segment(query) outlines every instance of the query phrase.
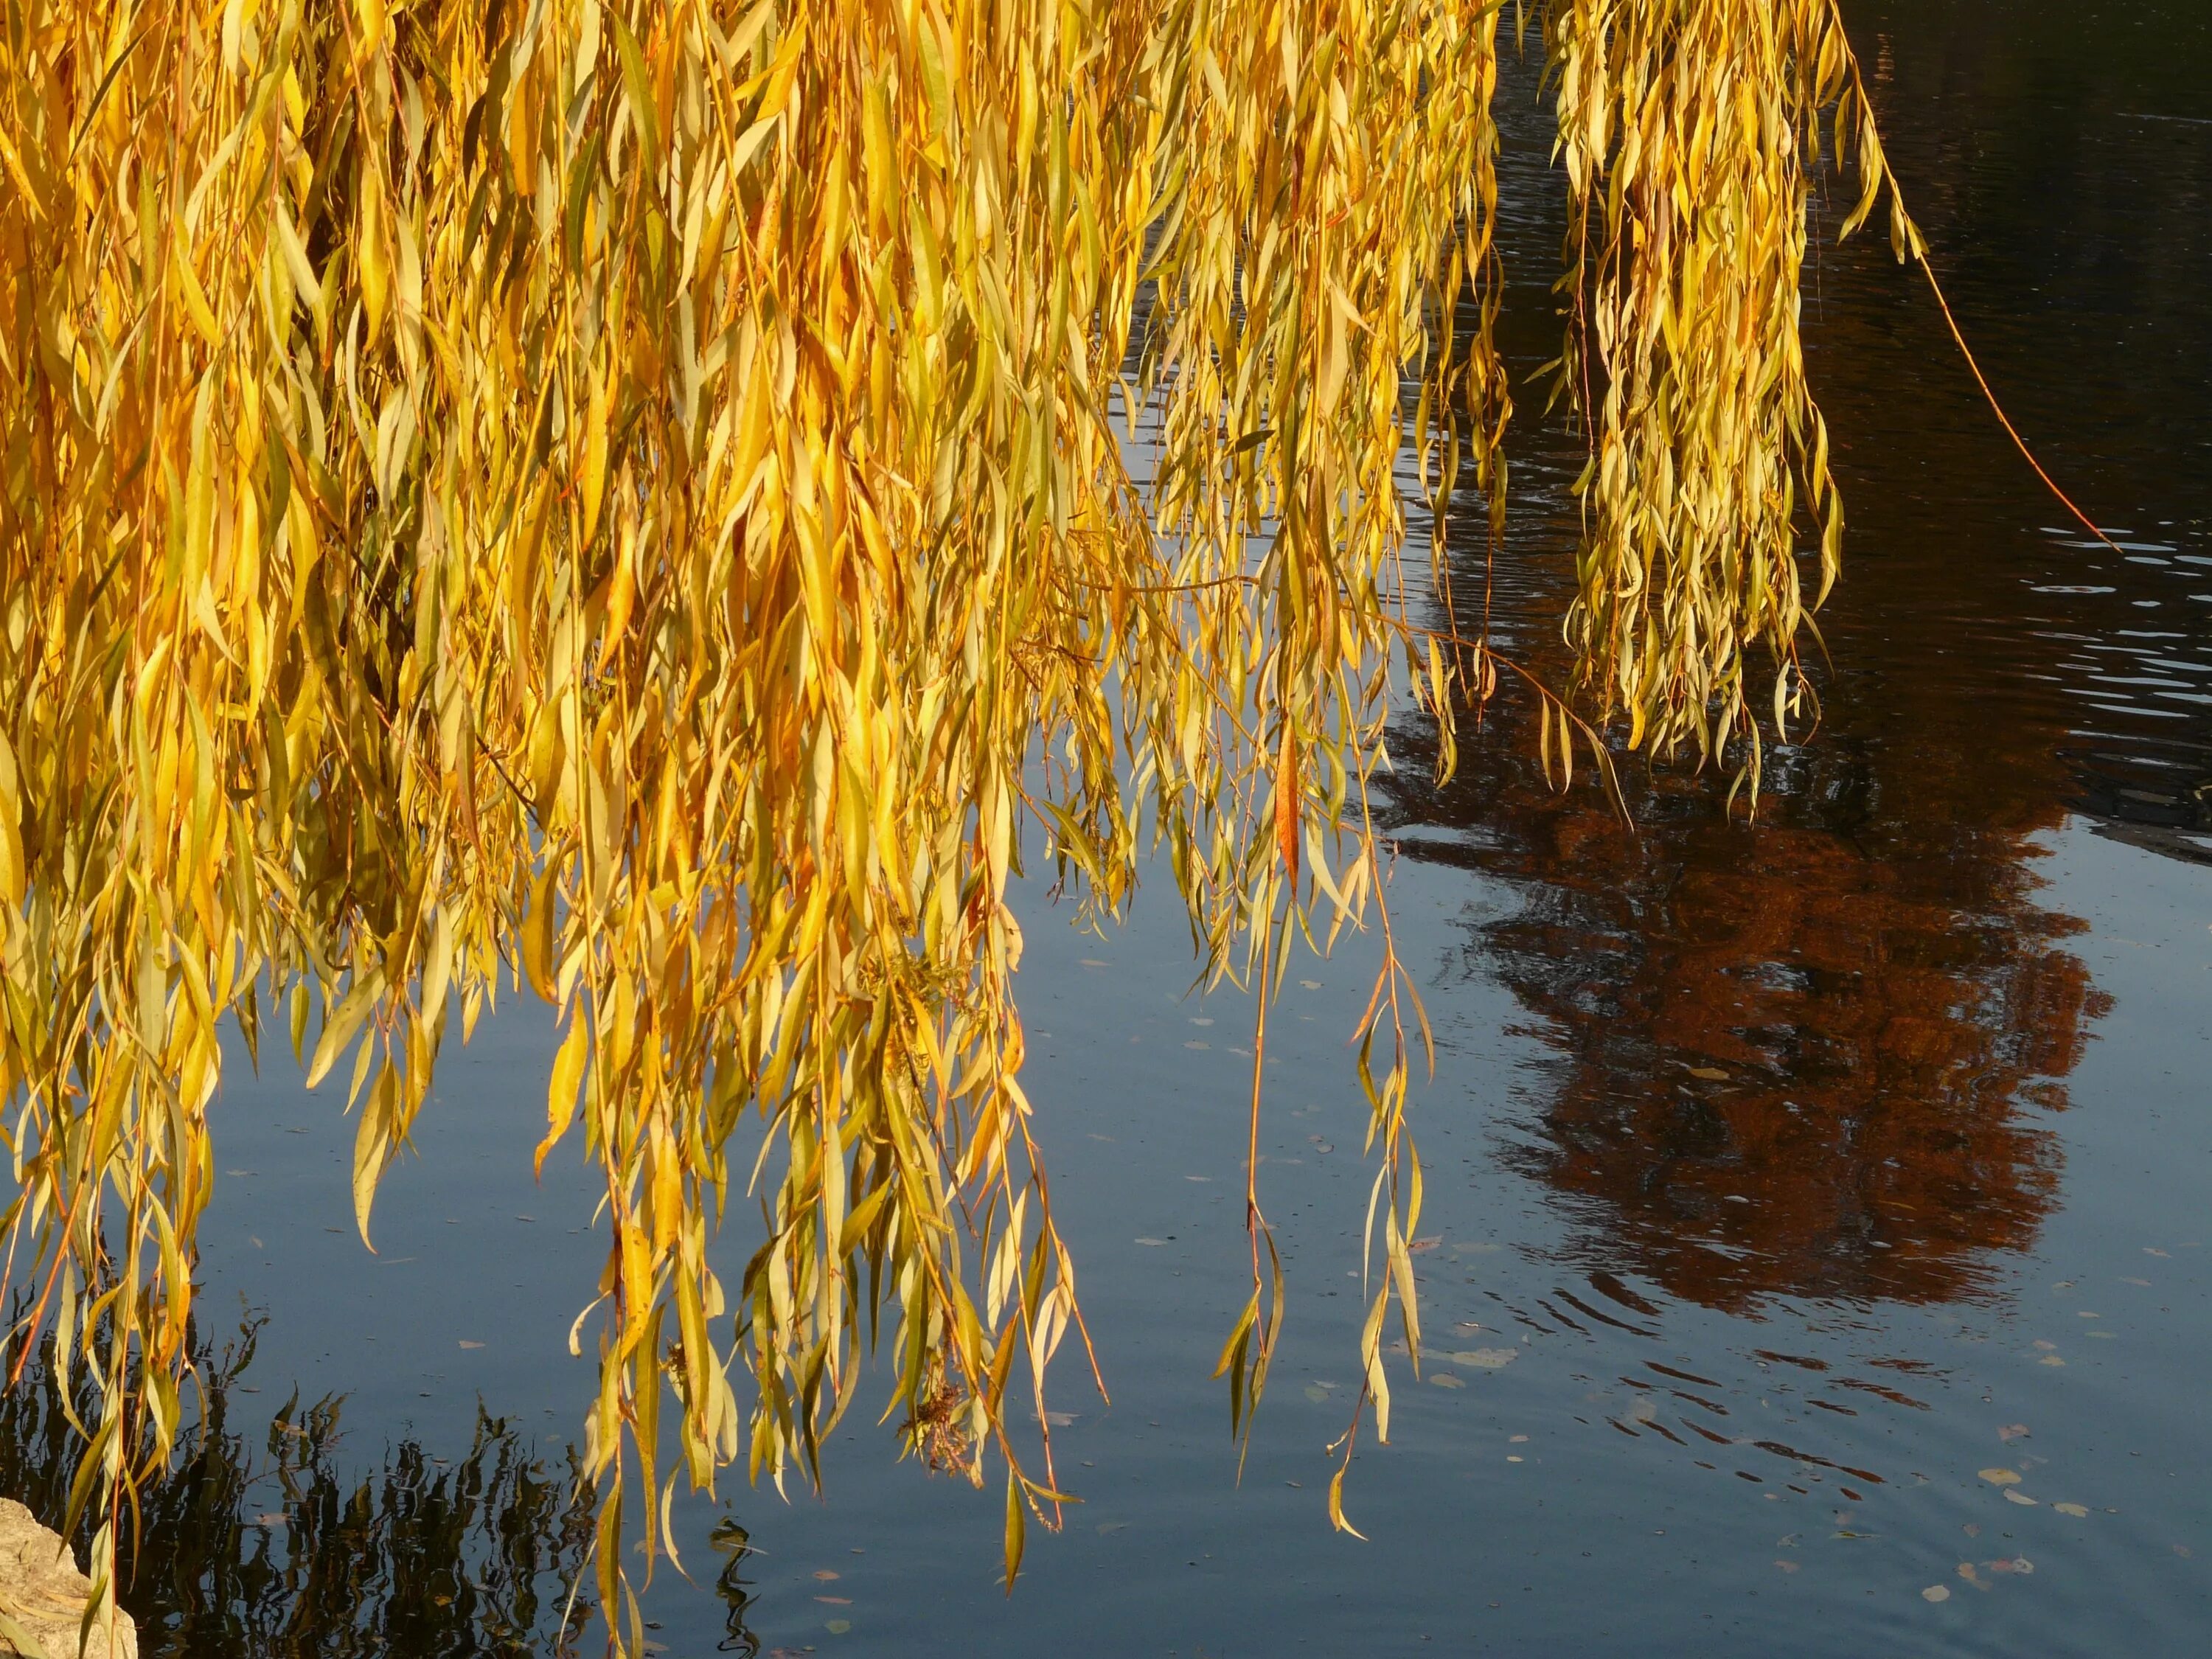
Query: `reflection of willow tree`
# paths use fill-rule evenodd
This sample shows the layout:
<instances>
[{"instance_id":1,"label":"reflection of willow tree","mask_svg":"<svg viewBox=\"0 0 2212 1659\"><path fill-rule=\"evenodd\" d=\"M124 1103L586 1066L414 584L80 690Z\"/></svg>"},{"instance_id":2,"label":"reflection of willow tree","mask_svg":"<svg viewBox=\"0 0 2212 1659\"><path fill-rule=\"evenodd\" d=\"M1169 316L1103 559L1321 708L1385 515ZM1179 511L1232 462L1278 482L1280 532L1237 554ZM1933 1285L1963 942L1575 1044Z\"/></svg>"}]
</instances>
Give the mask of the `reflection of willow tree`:
<instances>
[{"instance_id":1,"label":"reflection of willow tree","mask_svg":"<svg viewBox=\"0 0 2212 1659\"><path fill-rule=\"evenodd\" d=\"M1669 823L1662 805L1644 817L1642 844L1572 807L1528 816L1486 867L1526 882L1527 908L1484 933L1488 964L1546 1024L1560 1055L1538 1136L1510 1154L1517 1167L1589 1200L1608 1262L1619 1256L1681 1297L1731 1308L1774 1294L1946 1299L1976 1284L1986 1249L2027 1248L2056 1192L2057 1151L2051 1136L2022 1116L2024 1103L2058 1108L2098 1000L2081 962L2052 943L2078 925L2034 907L2024 836L2011 828L1966 832L1928 862L1871 852L1823 828L1778 823L1750 833L1705 813Z\"/></svg>"},{"instance_id":2,"label":"reflection of willow tree","mask_svg":"<svg viewBox=\"0 0 2212 1659\"><path fill-rule=\"evenodd\" d=\"M551 1464L534 1455L506 1421L480 1414L471 1444L448 1462L411 1441L387 1449L381 1463L362 1474L344 1453L339 1398L300 1408L296 1397L276 1413L259 1449L232 1425L234 1385L252 1358L257 1325L250 1322L230 1349L199 1358L206 1415L186 1452L161 1475L139 1487L136 1529L126 1524L118 1550L122 1605L134 1615L147 1659L233 1659L241 1655L324 1659L394 1655L477 1656L543 1654L561 1645L568 1588L587 1571L594 1530L592 1507L572 1458ZM0 1487L50 1522L63 1516L81 1450L52 1369L40 1364L0 1397ZM82 1385L74 1403L80 1419L97 1403ZM82 1554L95 1517L88 1515L75 1542Z\"/></svg>"}]
</instances>

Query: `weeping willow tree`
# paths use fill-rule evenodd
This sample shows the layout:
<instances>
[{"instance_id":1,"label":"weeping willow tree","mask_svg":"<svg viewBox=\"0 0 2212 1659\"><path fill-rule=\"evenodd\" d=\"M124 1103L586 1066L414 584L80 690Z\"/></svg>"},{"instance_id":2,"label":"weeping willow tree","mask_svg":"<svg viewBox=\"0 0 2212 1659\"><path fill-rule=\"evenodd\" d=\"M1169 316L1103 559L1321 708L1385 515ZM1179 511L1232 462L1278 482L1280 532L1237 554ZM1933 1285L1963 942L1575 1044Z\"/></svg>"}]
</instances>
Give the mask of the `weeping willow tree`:
<instances>
[{"instance_id":1,"label":"weeping willow tree","mask_svg":"<svg viewBox=\"0 0 2212 1659\"><path fill-rule=\"evenodd\" d=\"M641 1643L623 1540L666 1550L670 1498L726 1471L808 1480L880 1334L907 1449L1006 1492L1008 1571L1059 1498L1049 1434L1025 1452L1004 1425L1083 1331L1073 1257L1054 1225L1012 989L1023 937L1007 895L1030 828L1098 915L1117 913L1146 856L1173 871L1209 971L1257 988L1260 1028L1292 950L1376 927L1384 964L1357 1034L1376 1176L1359 1426L1389 1433L1386 1325L1421 1346L1407 1246L1421 1196L1404 1109L1425 1028L1395 957L1367 795L1392 712L1415 704L1442 728L1512 667L1426 609L1442 567L1407 562L1407 523L1479 497L1501 525L1510 392L1497 352L1493 95L1504 32L1540 27L1571 215L1557 391L1588 431L1574 684L1541 696L1551 763L1634 749L1755 767L1760 734L1808 713L1796 641L1836 571L1842 518L1799 343L1799 276L1823 147L1857 169L1856 225L1887 198L1900 257L1918 257L1833 0L1553 0L1526 18L1469 0L7 0L0 13L0 1077L16 1193L5 1215L15 1376L37 1350L89 1412L69 1516L97 1515L94 1619L112 1607L118 1534L184 1428L195 1229L213 1194L222 1031L283 1046L353 1114L358 1225L425 1099L443 1043L525 984L560 1012L540 1160L574 1137L605 1173L606 1261L586 1318L600 1379L585 1428L602 1599L616 1641ZM1243 1432L1282 1317L1280 1270L1251 1188L1251 1297L1222 1356ZM766 1222L740 1273L714 1246L732 1199Z\"/></svg>"}]
</instances>

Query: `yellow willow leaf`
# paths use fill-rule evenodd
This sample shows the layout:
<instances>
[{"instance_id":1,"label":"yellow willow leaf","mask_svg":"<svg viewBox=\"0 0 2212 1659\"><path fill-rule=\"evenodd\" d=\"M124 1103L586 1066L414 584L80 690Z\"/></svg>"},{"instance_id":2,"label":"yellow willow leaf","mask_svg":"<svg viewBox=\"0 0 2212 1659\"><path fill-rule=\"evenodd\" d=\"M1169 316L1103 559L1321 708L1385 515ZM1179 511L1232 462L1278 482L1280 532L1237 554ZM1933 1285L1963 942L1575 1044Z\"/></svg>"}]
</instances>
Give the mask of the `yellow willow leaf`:
<instances>
[{"instance_id":1,"label":"yellow willow leaf","mask_svg":"<svg viewBox=\"0 0 2212 1659\"><path fill-rule=\"evenodd\" d=\"M1007 1480L1004 1550L1006 1583L1010 1591L1019 1570L1024 1552L1026 1524L1018 1476L1010 1470Z\"/></svg>"},{"instance_id":2,"label":"yellow willow leaf","mask_svg":"<svg viewBox=\"0 0 2212 1659\"><path fill-rule=\"evenodd\" d=\"M580 475L578 483L582 507L581 540L590 544L596 533L606 480L608 422L617 377L611 371L604 374L592 387L586 404Z\"/></svg>"},{"instance_id":3,"label":"yellow willow leaf","mask_svg":"<svg viewBox=\"0 0 2212 1659\"><path fill-rule=\"evenodd\" d=\"M322 288L306 252L288 206L279 198L272 228L281 254L295 289L312 311L320 312L324 309Z\"/></svg>"},{"instance_id":4,"label":"yellow willow leaf","mask_svg":"<svg viewBox=\"0 0 2212 1659\"><path fill-rule=\"evenodd\" d=\"M553 981L552 949L556 919L558 866L550 859L529 887L529 907L520 930L520 956L529 983L543 1000L557 1005L560 1000Z\"/></svg>"},{"instance_id":5,"label":"yellow willow leaf","mask_svg":"<svg viewBox=\"0 0 2212 1659\"><path fill-rule=\"evenodd\" d=\"M365 1247L374 1249L369 1233L370 1215L376 1188L396 1137L400 1080L397 1069L388 1063L381 1067L362 1103L356 1130L352 1170L352 1196L356 1226Z\"/></svg>"},{"instance_id":6,"label":"yellow willow leaf","mask_svg":"<svg viewBox=\"0 0 2212 1659\"><path fill-rule=\"evenodd\" d=\"M548 1089L548 1133L535 1150L534 1171L541 1178L545 1160L574 1121L590 1052L588 1021L580 1012L571 1016L568 1031L556 1054Z\"/></svg>"},{"instance_id":7,"label":"yellow willow leaf","mask_svg":"<svg viewBox=\"0 0 2212 1659\"><path fill-rule=\"evenodd\" d=\"M630 618L636 592L635 561L636 555L636 535L634 526L624 525L610 580L611 586L603 629L603 639L599 666L604 672L620 647Z\"/></svg>"},{"instance_id":8,"label":"yellow willow leaf","mask_svg":"<svg viewBox=\"0 0 2212 1659\"><path fill-rule=\"evenodd\" d=\"M644 1335L653 1309L653 1279L651 1248L643 1230L630 1219L618 1224L620 1279L624 1307L618 1352L626 1356Z\"/></svg>"},{"instance_id":9,"label":"yellow willow leaf","mask_svg":"<svg viewBox=\"0 0 2212 1659\"><path fill-rule=\"evenodd\" d=\"M357 975L355 981L329 1016L307 1071L306 1082L308 1088L315 1087L327 1074L362 1028L386 988L382 970L379 969Z\"/></svg>"},{"instance_id":10,"label":"yellow willow leaf","mask_svg":"<svg viewBox=\"0 0 2212 1659\"><path fill-rule=\"evenodd\" d=\"M173 238L169 244L169 264L178 290L186 307L187 313L206 343L211 346L221 344L221 330L204 289L193 273L181 241Z\"/></svg>"},{"instance_id":11,"label":"yellow willow leaf","mask_svg":"<svg viewBox=\"0 0 2212 1659\"><path fill-rule=\"evenodd\" d=\"M0 901L4 901L10 915L20 908L25 895L27 873L21 830L23 809L19 773L14 751L3 732L0 732Z\"/></svg>"},{"instance_id":12,"label":"yellow willow leaf","mask_svg":"<svg viewBox=\"0 0 2212 1659\"><path fill-rule=\"evenodd\" d=\"M368 320L369 337L373 343L382 333L390 301L390 273L384 244L382 177L379 168L368 167L362 170L358 222L353 245L363 303Z\"/></svg>"},{"instance_id":13,"label":"yellow willow leaf","mask_svg":"<svg viewBox=\"0 0 2212 1659\"><path fill-rule=\"evenodd\" d=\"M4 162L21 194L20 198L34 218L42 219L46 216L37 192L18 151L4 127L0 127L0 162Z\"/></svg>"}]
</instances>

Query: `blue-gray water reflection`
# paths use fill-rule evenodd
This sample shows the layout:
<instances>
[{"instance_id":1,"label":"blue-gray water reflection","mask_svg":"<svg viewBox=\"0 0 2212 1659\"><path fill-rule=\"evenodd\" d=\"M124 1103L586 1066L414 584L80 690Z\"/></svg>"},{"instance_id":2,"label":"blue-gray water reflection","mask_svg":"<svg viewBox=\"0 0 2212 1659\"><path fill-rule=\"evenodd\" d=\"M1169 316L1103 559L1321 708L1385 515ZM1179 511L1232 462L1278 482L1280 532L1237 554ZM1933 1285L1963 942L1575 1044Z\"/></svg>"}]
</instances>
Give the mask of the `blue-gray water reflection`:
<instances>
[{"instance_id":1,"label":"blue-gray water reflection","mask_svg":"<svg viewBox=\"0 0 2212 1659\"><path fill-rule=\"evenodd\" d=\"M1824 727L1773 758L1757 826L1728 817L1717 780L1630 769L1632 833L1589 791L1547 792L1516 711L1493 708L1449 790L1425 790L1421 732L1403 731L1395 906L1443 1045L1415 1120L1429 1177L1421 1265L1432 1357L1419 1382L1401 1367L1393 1445L1360 1452L1348 1501L1367 1544L1328 1530L1326 1447L1350 1413L1365 1188L1358 1097L1344 1042L1372 966L1363 944L1297 970L1274 1027L1265 1186L1292 1274L1288 1334L1241 1488L1212 1361L1243 1296L1240 1185L1249 1004L1187 999L1188 937L1164 891L1105 939L1056 927L1035 887L1024 1000L1036 1044L1030 1078L1113 1405L1062 1368L1060 1467L1084 1500L1059 1538L1034 1538L1014 1596L996 1585L1000 1502L901 1466L860 1410L832 1446L827 1500L745 1490L678 1506L687 1578L664 1568L647 1603L669 1652L1270 1655L1283 1652L2183 1654L2201 1646L2212 1545L2203 1410L2212 1205L2212 14L2183 0L1864 0L1850 6L1902 172L1960 315L2015 419L2124 550L2067 532L1981 405L1924 291L1876 245L1825 250L1808 302L1810 344L1852 517L1847 578L1825 613ZM506 1010L445 1071L416 1163L389 1177L373 1258L347 1224L348 1127L283 1069L226 1088L203 1305L265 1310L258 1352L226 1395L242 1449L214 1484L230 1540L135 1588L152 1653L384 1651L442 1653L549 1647L562 1613L545 1596L574 1553L556 1482L592 1378L565 1339L605 1254L589 1180L569 1161L530 1180L548 1046L541 1010ZM1513 537L1492 573L1481 546L1455 549L1462 603L1486 586L1501 641L1554 672L1577 457L1530 414L1521 428ZM1558 244L1532 73L1510 85L1508 343L1528 368L1550 354L1546 274ZM313 1478L261 1443L294 1393L344 1399ZM50 1425L17 1414L15 1468L33 1472ZM345 1595L328 1589L337 1547L368 1565Z\"/></svg>"}]
</instances>

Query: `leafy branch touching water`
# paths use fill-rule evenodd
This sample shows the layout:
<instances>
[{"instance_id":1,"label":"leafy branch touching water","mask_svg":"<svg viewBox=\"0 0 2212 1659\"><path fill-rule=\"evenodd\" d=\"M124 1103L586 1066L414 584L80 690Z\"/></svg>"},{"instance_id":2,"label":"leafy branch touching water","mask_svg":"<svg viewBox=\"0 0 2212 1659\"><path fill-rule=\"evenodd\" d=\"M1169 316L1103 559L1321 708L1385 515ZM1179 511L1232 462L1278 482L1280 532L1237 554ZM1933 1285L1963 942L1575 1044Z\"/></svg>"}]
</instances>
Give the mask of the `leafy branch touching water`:
<instances>
[{"instance_id":1,"label":"leafy branch touching water","mask_svg":"<svg viewBox=\"0 0 2212 1659\"><path fill-rule=\"evenodd\" d=\"M96 1614L112 1605L118 1534L182 1431L195 1229L211 1194L221 1030L289 1042L313 1084L344 1078L359 1227L428 1093L441 1045L522 981L560 1011L540 1160L575 1135L605 1173L608 1255L591 1310L600 1374L584 1447L611 1637L642 1644L622 1540L674 1553L668 1505L726 1468L811 1480L885 1311L906 1447L977 1482L1004 1468L1008 1574L1061 1498L1042 1389L1060 1350L1089 1344L1026 1094L1010 881L1029 821L1097 915L1118 914L1151 851L1174 872L1208 974L1255 986L1261 1021L1296 947L1373 923L1387 948L1357 1037L1376 1168L1360 1411L1388 1436L1387 1323L1420 1353L1409 1242L1421 1201L1405 1102L1427 1030L1395 953L1368 797L1390 714L1409 696L1441 729L1512 670L1486 642L1413 620L1444 573L1405 569L1409 501L1432 528L1473 492L1502 532L1510 389L1495 344L1497 0L11 0L0 21L0 1076L14 1175L6 1277L28 1293L10 1377L45 1344L65 1399L91 1385L68 1522L94 1513ZM1545 698L1547 760L1626 747L1759 763L1753 683L1771 662L1774 730L1810 719L1801 564L1833 581L1843 523L1797 332L1809 185L1828 132L1906 257L1918 257L1833 0L1551 0L1539 15L1572 215L1555 391L1589 429L1575 685ZM1282 1316L1280 1267L1252 1184L1252 1297L1223 1354L1237 1431L1248 1434ZM760 1206L762 1242L732 1281L710 1249L731 1200ZM1027 1459L1004 1427L1011 1393L1047 1425Z\"/></svg>"}]
</instances>

